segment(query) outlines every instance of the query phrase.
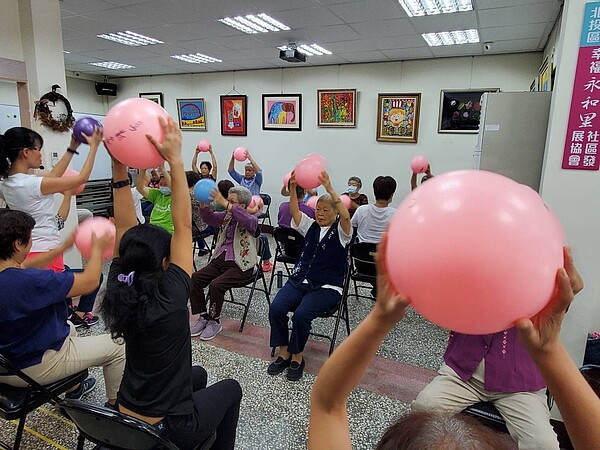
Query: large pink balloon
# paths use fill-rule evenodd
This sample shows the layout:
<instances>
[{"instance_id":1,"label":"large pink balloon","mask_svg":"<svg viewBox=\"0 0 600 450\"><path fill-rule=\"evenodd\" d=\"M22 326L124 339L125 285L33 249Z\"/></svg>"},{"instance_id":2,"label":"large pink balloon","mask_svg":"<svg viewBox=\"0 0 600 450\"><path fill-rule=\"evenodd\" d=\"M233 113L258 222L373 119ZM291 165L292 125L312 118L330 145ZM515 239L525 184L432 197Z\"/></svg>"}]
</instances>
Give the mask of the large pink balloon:
<instances>
[{"instance_id":1,"label":"large pink balloon","mask_svg":"<svg viewBox=\"0 0 600 450\"><path fill-rule=\"evenodd\" d=\"M107 234L111 236L113 240L113 244L106 249L102 254L102 258L106 260L110 259L114 253L114 243L116 232L115 225L107 219L102 217L94 217L85 221L77 228L75 238L75 245L85 259L89 259L92 252L92 234L95 234L97 238Z\"/></svg>"},{"instance_id":2,"label":"large pink balloon","mask_svg":"<svg viewBox=\"0 0 600 450\"><path fill-rule=\"evenodd\" d=\"M201 140L198 145L197 147L197 151L200 152L208 152L210 146L210 142L207 140Z\"/></svg>"},{"instance_id":3,"label":"large pink balloon","mask_svg":"<svg viewBox=\"0 0 600 450\"><path fill-rule=\"evenodd\" d=\"M340 199L342 202L342 204L347 208L345 209L349 209L351 205L351 200L349 196L345 194L341 194L343 195L340 195Z\"/></svg>"},{"instance_id":4,"label":"large pink balloon","mask_svg":"<svg viewBox=\"0 0 600 450\"><path fill-rule=\"evenodd\" d=\"M425 156L421 155L417 155L412 158L411 163L411 170L415 173L423 173L426 171L429 164L427 159Z\"/></svg>"},{"instance_id":5,"label":"large pink balloon","mask_svg":"<svg viewBox=\"0 0 600 450\"><path fill-rule=\"evenodd\" d=\"M236 160L241 162L246 160L248 155L248 152L246 148L242 147L237 147L234 151L234 157Z\"/></svg>"},{"instance_id":6,"label":"large pink balloon","mask_svg":"<svg viewBox=\"0 0 600 450\"><path fill-rule=\"evenodd\" d=\"M62 175L66 177L71 176L76 176L80 173L72 169L66 169ZM77 195L81 193L85 188L85 183L84 183L74 189L74 194Z\"/></svg>"},{"instance_id":7,"label":"large pink balloon","mask_svg":"<svg viewBox=\"0 0 600 450\"><path fill-rule=\"evenodd\" d=\"M497 332L513 326L515 320L533 316L547 304L554 290L557 270L563 266L562 241L562 228L535 191L499 174L483 171L458 171L436 176L411 193L401 204L389 225L389 236L386 262L392 283L397 291L408 296L414 309L431 321L443 327L459 332L471 334L484 334Z\"/></svg>"},{"instance_id":8,"label":"large pink balloon","mask_svg":"<svg viewBox=\"0 0 600 450\"><path fill-rule=\"evenodd\" d=\"M283 180L283 184L286 189L288 188L289 179L291 178L291 172L288 172L284 175Z\"/></svg>"},{"instance_id":9,"label":"large pink balloon","mask_svg":"<svg viewBox=\"0 0 600 450\"><path fill-rule=\"evenodd\" d=\"M326 162L325 158L320 155L312 154L299 161L294 169L297 183L302 187L306 189L314 189L320 185L319 177L321 173L325 168Z\"/></svg>"},{"instance_id":10,"label":"large pink balloon","mask_svg":"<svg viewBox=\"0 0 600 450\"><path fill-rule=\"evenodd\" d=\"M104 143L113 157L123 164L133 168L142 169L159 167L164 161L151 143L146 138L147 133L156 138L158 142L162 142L164 138L158 117L163 117L166 121L169 116L166 110L156 103L144 98L131 98L120 102L111 108L103 121L104 135Z\"/></svg>"},{"instance_id":11,"label":"large pink balloon","mask_svg":"<svg viewBox=\"0 0 600 450\"><path fill-rule=\"evenodd\" d=\"M316 209L317 204L318 200L318 196L312 196L306 201L306 205L314 209Z\"/></svg>"}]
</instances>

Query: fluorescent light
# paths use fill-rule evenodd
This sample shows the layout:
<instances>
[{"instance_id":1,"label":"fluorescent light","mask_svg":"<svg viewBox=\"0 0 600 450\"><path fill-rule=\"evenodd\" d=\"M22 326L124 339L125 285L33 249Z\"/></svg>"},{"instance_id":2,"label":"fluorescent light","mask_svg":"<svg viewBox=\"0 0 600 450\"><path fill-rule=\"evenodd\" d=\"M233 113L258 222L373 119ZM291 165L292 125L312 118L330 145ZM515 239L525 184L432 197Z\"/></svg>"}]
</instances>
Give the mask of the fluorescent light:
<instances>
[{"instance_id":1,"label":"fluorescent light","mask_svg":"<svg viewBox=\"0 0 600 450\"><path fill-rule=\"evenodd\" d=\"M88 64L92 65L109 69L113 70L124 69L128 69L135 68L135 66L130 65L112 61L107 61L103 62L90 63Z\"/></svg>"},{"instance_id":2,"label":"fluorescent light","mask_svg":"<svg viewBox=\"0 0 600 450\"><path fill-rule=\"evenodd\" d=\"M440 14L445 13L451 13L469 11L473 10L472 1L470 0L399 0L399 2L406 12L409 17Z\"/></svg>"},{"instance_id":3,"label":"fluorescent light","mask_svg":"<svg viewBox=\"0 0 600 450\"><path fill-rule=\"evenodd\" d=\"M316 44L309 45L303 44L297 47L297 50L300 52L310 56L315 56L330 55L333 53ZM288 50L291 48L287 46L282 46L277 48L280 50Z\"/></svg>"},{"instance_id":4,"label":"fluorescent light","mask_svg":"<svg viewBox=\"0 0 600 450\"><path fill-rule=\"evenodd\" d=\"M479 38L478 31L474 28L469 30L459 30L448 32L426 33L422 34L422 36L426 41L429 46L453 45L471 43L479 43Z\"/></svg>"},{"instance_id":5,"label":"fluorescent light","mask_svg":"<svg viewBox=\"0 0 600 450\"><path fill-rule=\"evenodd\" d=\"M71 52L64 50L63 49L63 54L70 54Z\"/></svg>"},{"instance_id":6,"label":"fluorescent light","mask_svg":"<svg viewBox=\"0 0 600 450\"><path fill-rule=\"evenodd\" d=\"M185 62L198 64L203 63L213 63L222 62L222 60L199 53L194 54L180 55L172 55L171 57Z\"/></svg>"},{"instance_id":7,"label":"fluorescent light","mask_svg":"<svg viewBox=\"0 0 600 450\"><path fill-rule=\"evenodd\" d=\"M219 20L220 22L239 30L247 34L264 33L271 31L273 32L290 30L289 27L263 13L256 15L251 15L231 17L227 17Z\"/></svg>"},{"instance_id":8,"label":"fluorescent light","mask_svg":"<svg viewBox=\"0 0 600 450\"><path fill-rule=\"evenodd\" d=\"M97 37L105 39L129 46L140 46L160 44L165 42L156 39L145 36L129 31L125 31L123 32L113 33L96 35Z\"/></svg>"}]
</instances>

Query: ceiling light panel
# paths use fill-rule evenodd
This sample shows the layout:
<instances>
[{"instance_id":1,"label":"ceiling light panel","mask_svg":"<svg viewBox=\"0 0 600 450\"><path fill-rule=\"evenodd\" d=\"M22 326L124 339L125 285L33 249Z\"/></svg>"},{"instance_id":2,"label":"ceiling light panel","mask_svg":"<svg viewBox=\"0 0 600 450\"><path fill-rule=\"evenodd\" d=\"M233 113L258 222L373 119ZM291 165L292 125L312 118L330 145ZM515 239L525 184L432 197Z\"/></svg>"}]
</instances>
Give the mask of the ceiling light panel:
<instances>
[{"instance_id":1,"label":"ceiling light panel","mask_svg":"<svg viewBox=\"0 0 600 450\"><path fill-rule=\"evenodd\" d=\"M290 30L290 28L273 18L263 13L262 14L231 17L227 17L219 20L220 22L246 33L251 34L284 31Z\"/></svg>"},{"instance_id":2,"label":"ceiling light panel","mask_svg":"<svg viewBox=\"0 0 600 450\"><path fill-rule=\"evenodd\" d=\"M328 50L316 44L309 45L303 44L295 48L300 52L310 56L315 56L330 55L333 53ZM282 46L277 48L280 50L288 50L291 48L287 46Z\"/></svg>"},{"instance_id":3,"label":"ceiling light panel","mask_svg":"<svg viewBox=\"0 0 600 450\"><path fill-rule=\"evenodd\" d=\"M479 38L478 31L474 28L469 30L459 30L448 32L424 33L422 36L429 46L454 45L472 43L479 43Z\"/></svg>"},{"instance_id":4,"label":"ceiling light panel","mask_svg":"<svg viewBox=\"0 0 600 450\"><path fill-rule=\"evenodd\" d=\"M185 62L197 64L206 63L218 63L222 62L222 60L199 53L194 54L180 55L174 55L170 57L180 60Z\"/></svg>"},{"instance_id":5,"label":"ceiling light panel","mask_svg":"<svg viewBox=\"0 0 600 450\"><path fill-rule=\"evenodd\" d=\"M472 1L470 0L399 0L399 2L406 12L409 17L423 16L428 15L435 15L445 13L451 13L469 11L473 10Z\"/></svg>"},{"instance_id":6,"label":"ceiling light panel","mask_svg":"<svg viewBox=\"0 0 600 450\"><path fill-rule=\"evenodd\" d=\"M97 37L105 39L122 44L130 46L140 46L160 44L165 42L156 39L145 36L129 31L121 32L97 35Z\"/></svg>"},{"instance_id":7,"label":"ceiling light panel","mask_svg":"<svg viewBox=\"0 0 600 450\"><path fill-rule=\"evenodd\" d=\"M105 68L113 70L126 69L131 69L136 67L131 65L130 65L112 61L106 61L102 62L88 63L91 65Z\"/></svg>"}]
</instances>

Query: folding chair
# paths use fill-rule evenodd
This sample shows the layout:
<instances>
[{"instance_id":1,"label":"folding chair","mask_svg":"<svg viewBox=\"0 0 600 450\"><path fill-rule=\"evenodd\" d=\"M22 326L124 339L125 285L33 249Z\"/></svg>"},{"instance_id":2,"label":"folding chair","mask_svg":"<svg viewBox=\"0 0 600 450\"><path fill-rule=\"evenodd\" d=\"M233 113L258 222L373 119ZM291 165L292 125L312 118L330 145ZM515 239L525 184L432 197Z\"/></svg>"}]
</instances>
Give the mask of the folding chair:
<instances>
[{"instance_id":1,"label":"folding chair","mask_svg":"<svg viewBox=\"0 0 600 450\"><path fill-rule=\"evenodd\" d=\"M151 425L143 421L114 410L75 400L65 400L58 403L60 407L64 409L75 424L79 432L77 450L83 450L86 439L96 444L97 448L123 450L180 450L172 442L160 436L156 429ZM205 442L199 443L195 450L208 450L216 439L216 431Z\"/></svg>"},{"instance_id":2,"label":"folding chair","mask_svg":"<svg viewBox=\"0 0 600 450\"><path fill-rule=\"evenodd\" d=\"M0 355L0 382L3 376L15 375L28 384L27 387L15 387L5 384L0 383L0 417L6 420L18 420L17 432L12 448L14 450L18 450L20 446L24 429L27 414L42 405L49 402L54 404L59 401L58 396L66 392L80 383L88 377L88 370L85 370L45 386L41 385L20 370L9 361L2 355ZM0 446L6 449L11 450L11 446L0 440Z\"/></svg>"},{"instance_id":3,"label":"folding chair","mask_svg":"<svg viewBox=\"0 0 600 450\"><path fill-rule=\"evenodd\" d=\"M271 220L270 211L270 206L272 202L271 195L264 193L260 193L260 197L262 198L264 204L264 208L262 213L257 217L260 222L261 229L267 220L268 221L270 229L273 229Z\"/></svg>"},{"instance_id":4,"label":"folding chair","mask_svg":"<svg viewBox=\"0 0 600 450\"><path fill-rule=\"evenodd\" d=\"M354 289L354 293L350 294L348 289L347 297L366 298L373 299L373 297L359 294L357 283L370 283L374 288L375 286L377 273L376 268L376 264L374 259L376 252L377 244L371 243L358 242L350 245L349 254L350 252L350 262L349 277L353 284Z\"/></svg>"},{"instance_id":5,"label":"folding chair","mask_svg":"<svg viewBox=\"0 0 600 450\"><path fill-rule=\"evenodd\" d=\"M271 273L271 279L269 285L269 294L271 294L272 286L275 277L275 273L277 262L283 263L287 273L287 275L281 275L284 276L289 277L291 272L288 264L294 265L295 264L301 248L304 238L299 232L291 228L274 228L273 234L276 244L273 266Z\"/></svg>"},{"instance_id":6,"label":"folding chair","mask_svg":"<svg viewBox=\"0 0 600 450\"><path fill-rule=\"evenodd\" d=\"M581 373L586 380L590 385L598 397L600 397L600 365L588 364L583 366L579 369Z\"/></svg>"},{"instance_id":7,"label":"folding chair","mask_svg":"<svg viewBox=\"0 0 600 450\"><path fill-rule=\"evenodd\" d=\"M210 260L215 249L217 240L218 230L213 230L209 232L205 231L199 232L195 225L193 225L193 234L192 236L193 246L192 250L193 254L193 262L194 270L197 271L198 270L195 258L200 247L200 243L202 239L206 239L212 236L211 244L207 247L209 248L208 259Z\"/></svg>"}]
</instances>

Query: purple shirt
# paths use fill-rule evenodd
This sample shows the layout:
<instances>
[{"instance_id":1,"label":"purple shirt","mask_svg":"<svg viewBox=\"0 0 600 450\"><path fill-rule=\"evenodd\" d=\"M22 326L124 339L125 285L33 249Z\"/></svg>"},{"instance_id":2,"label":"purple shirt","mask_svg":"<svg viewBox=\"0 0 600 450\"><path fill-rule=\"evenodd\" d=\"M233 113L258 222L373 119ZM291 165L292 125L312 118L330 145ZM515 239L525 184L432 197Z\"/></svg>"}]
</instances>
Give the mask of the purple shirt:
<instances>
[{"instance_id":1,"label":"purple shirt","mask_svg":"<svg viewBox=\"0 0 600 450\"><path fill-rule=\"evenodd\" d=\"M220 254L225 253L225 261L235 261L235 254L233 246L233 242L236 226L248 230L252 236L258 237L258 220L256 216L247 212L244 208L237 206L233 206L230 213L225 211L218 212L214 212L212 205L205 208L200 209L200 214L204 222L215 229L220 228L228 213L232 216L225 232L225 239L219 248L214 252L213 259L216 259Z\"/></svg>"},{"instance_id":2,"label":"purple shirt","mask_svg":"<svg viewBox=\"0 0 600 450\"><path fill-rule=\"evenodd\" d=\"M278 226L287 228L291 228L291 223L292 217L291 212L289 206L289 202L284 202L280 204L278 215ZM315 217L315 210L301 201L298 204L300 211L307 215L309 218L314 219Z\"/></svg>"},{"instance_id":3,"label":"purple shirt","mask_svg":"<svg viewBox=\"0 0 600 450\"><path fill-rule=\"evenodd\" d=\"M514 327L507 330L493 334L481 335L470 335L453 332L450 333L449 342L444 357L445 363L453 369L463 381L469 381L481 361L485 358L485 365L484 386L487 391L508 393L538 391L546 386L541 374L518 338L517 331Z\"/></svg>"}]
</instances>

